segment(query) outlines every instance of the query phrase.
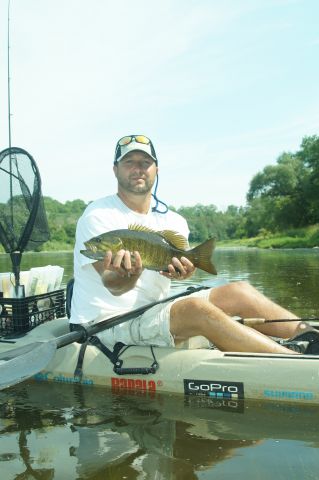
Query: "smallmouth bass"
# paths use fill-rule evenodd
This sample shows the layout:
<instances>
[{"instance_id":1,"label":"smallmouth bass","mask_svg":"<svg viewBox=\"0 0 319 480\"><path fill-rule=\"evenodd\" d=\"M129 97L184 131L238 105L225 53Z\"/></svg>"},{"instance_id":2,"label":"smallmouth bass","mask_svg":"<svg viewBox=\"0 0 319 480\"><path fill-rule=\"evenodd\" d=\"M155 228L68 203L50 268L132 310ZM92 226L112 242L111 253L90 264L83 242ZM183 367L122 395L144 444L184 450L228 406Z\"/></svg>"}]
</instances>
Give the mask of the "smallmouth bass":
<instances>
[{"instance_id":1,"label":"smallmouth bass","mask_svg":"<svg viewBox=\"0 0 319 480\"><path fill-rule=\"evenodd\" d=\"M97 261L103 260L106 253L109 249L114 254L123 248L131 252L138 251L142 259L143 267L150 270L161 271L167 271L167 267L171 262L172 257L176 257L180 259L183 256L190 260L195 267L212 274L217 274L212 258L215 246L215 239L213 238L207 240L201 244L189 250L187 239L178 233L170 230L156 231L144 226L136 225L129 225L127 229L114 230L100 235L84 242L86 249L79 251L84 255Z\"/></svg>"}]
</instances>

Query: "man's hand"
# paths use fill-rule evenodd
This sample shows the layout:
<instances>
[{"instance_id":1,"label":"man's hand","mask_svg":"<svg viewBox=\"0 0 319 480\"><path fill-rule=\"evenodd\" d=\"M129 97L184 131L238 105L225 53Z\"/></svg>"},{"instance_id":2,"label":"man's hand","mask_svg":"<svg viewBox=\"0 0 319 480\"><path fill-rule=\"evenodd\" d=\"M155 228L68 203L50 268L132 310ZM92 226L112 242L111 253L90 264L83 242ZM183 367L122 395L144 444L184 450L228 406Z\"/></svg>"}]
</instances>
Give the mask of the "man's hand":
<instances>
[{"instance_id":1,"label":"man's hand","mask_svg":"<svg viewBox=\"0 0 319 480\"><path fill-rule=\"evenodd\" d=\"M129 291L135 287L135 285L143 270L142 261L141 257L138 251L130 252L126 250L121 250L113 256L111 251L107 251L103 261L98 261L93 264L94 267L100 275L104 285L113 295L118 296Z\"/></svg>"},{"instance_id":2,"label":"man's hand","mask_svg":"<svg viewBox=\"0 0 319 480\"><path fill-rule=\"evenodd\" d=\"M129 277L135 275L140 275L143 269L142 264L142 260L138 251L130 252L127 250L120 250L113 257L111 251L107 251L103 262L104 270L108 270L117 273L121 277Z\"/></svg>"},{"instance_id":3,"label":"man's hand","mask_svg":"<svg viewBox=\"0 0 319 480\"><path fill-rule=\"evenodd\" d=\"M179 280L183 280L191 277L195 271L194 265L186 257L182 257L179 260L176 256L172 258L172 263L168 265L168 272L161 271L160 273L167 278L172 279Z\"/></svg>"}]
</instances>

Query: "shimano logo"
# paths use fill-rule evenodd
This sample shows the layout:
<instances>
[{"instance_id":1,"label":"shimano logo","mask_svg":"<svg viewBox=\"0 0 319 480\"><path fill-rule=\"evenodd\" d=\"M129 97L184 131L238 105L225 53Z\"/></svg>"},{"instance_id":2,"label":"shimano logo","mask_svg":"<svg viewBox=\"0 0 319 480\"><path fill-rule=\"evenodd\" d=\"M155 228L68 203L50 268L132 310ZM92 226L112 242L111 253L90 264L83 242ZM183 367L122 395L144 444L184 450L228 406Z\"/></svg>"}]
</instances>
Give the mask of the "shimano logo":
<instances>
[{"instance_id":1,"label":"shimano logo","mask_svg":"<svg viewBox=\"0 0 319 480\"><path fill-rule=\"evenodd\" d=\"M243 383L239 382L213 381L202 380L198 380L184 379L184 390L185 394L190 395L196 395L207 396L213 398L220 398L235 399L244 398L244 390Z\"/></svg>"}]
</instances>

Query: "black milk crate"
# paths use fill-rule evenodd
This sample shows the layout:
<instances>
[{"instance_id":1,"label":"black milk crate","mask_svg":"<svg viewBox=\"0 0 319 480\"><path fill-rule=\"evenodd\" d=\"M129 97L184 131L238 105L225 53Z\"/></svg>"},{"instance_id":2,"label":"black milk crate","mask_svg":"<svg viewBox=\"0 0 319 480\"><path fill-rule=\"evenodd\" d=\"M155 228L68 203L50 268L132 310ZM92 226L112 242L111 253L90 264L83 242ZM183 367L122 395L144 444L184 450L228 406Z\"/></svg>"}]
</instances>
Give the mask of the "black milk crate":
<instances>
[{"instance_id":1,"label":"black milk crate","mask_svg":"<svg viewBox=\"0 0 319 480\"><path fill-rule=\"evenodd\" d=\"M62 289L50 292L18 299L14 298L0 298L0 335L6 335L19 332L27 332L38 325L56 318L60 318L65 316L65 291Z\"/></svg>"}]
</instances>

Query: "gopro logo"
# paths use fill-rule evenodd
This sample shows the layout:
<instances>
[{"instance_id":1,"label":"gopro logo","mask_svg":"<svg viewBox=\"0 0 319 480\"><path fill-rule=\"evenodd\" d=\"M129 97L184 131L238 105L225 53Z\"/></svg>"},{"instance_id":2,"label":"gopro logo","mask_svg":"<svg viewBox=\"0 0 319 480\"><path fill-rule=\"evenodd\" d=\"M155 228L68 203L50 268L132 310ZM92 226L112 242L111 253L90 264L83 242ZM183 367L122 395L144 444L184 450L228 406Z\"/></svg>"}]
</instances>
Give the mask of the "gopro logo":
<instances>
[{"instance_id":1,"label":"gopro logo","mask_svg":"<svg viewBox=\"0 0 319 480\"><path fill-rule=\"evenodd\" d=\"M187 395L194 395L207 396L213 398L244 399L244 387L242 382L239 382L200 380L184 379L184 393Z\"/></svg>"}]
</instances>

